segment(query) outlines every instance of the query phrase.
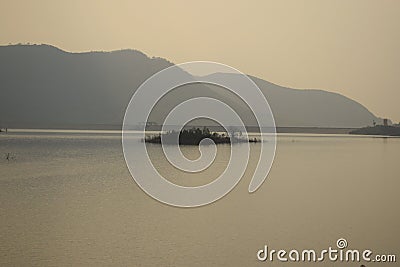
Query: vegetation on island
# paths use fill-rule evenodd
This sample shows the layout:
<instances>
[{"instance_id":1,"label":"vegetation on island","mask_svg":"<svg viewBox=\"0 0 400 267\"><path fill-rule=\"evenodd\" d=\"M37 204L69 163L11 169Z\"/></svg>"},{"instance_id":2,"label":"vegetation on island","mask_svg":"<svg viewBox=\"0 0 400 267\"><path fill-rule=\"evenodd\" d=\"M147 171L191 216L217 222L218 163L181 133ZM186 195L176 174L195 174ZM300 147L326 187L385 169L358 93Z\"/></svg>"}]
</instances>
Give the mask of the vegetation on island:
<instances>
[{"instance_id":1,"label":"vegetation on island","mask_svg":"<svg viewBox=\"0 0 400 267\"><path fill-rule=\"evenodd\" d=\"M202 139L208 138L212 140L216 144L230 144L230 143L259 142L256 138L251 139L243 138L241 137L241 133L235 134L235 132L231 133L231 137L223 133L221 134L215 132L211 132L208 128L204 127L203 129L193 127L192 129L184 129L179 132L177 131L171 131L163 133L156 135L149 136L145 138L145 142L152 143L156 143L161 144L161 140L163 139L163 143L170 144L175 144L178 137L179 139L179 145L199 145Z\"/></svg>"},{"instance_id":2,"label":"vegetation on island","mask_svg":"<svg viewBox=\"0 0 400 267\"><path fill-rule=\"evenodd\" d=\"M358 129L351 131L350 134L367 135L373 135L392 136L400 136L400 127L396 126L390 126L378 125L374 125L376 126L371 126Z\"/></svg>"}]
</instances>

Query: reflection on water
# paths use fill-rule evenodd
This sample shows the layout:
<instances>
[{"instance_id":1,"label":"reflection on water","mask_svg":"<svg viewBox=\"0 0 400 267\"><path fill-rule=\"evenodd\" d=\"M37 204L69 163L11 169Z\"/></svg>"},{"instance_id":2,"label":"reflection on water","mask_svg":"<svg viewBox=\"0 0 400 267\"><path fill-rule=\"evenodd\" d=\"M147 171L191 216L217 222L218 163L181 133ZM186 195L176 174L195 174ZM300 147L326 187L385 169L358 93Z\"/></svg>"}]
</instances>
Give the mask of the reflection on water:
<instances>
[{"instance_id":1,"label":"reflection on water","mask_svg":"<svg viewBox=\"0 0 400 267\"><path fill-rule=\"evenodd\" d=\"M120 135L116 133L68 132L44 133L31 132L0 135L0 266L213 266L289 266L295 263L257 262L256 252L265 245L286 249L324 248L335 245L337 238L347 238L350 247L400 255L399 225L400 219L397 205L400 201L398 160L400 155L400 139L390 138L296 135L279 135L275 162L267 180L255 194L248 194L247 189L256 163L252 161L239 185L223 199L205 207L190 209L174 208L155 201L139 189L130 176L123 159ZM184 174L168 165L160 154L160 147L152 145L152 159L158 169L175 183L185 185L197 185L207 183L219 175L226 166L229 146L218 146L217 158L212 167L201 174ZM183 153L195 159L198 155L197 147L185 147ZM346 263L329 263L314 266L350 266ZM257 151L257 144L252 144L252 158ZM14 156L13 160L6 160L6 152Z\"/></svg>"}]
</instances>

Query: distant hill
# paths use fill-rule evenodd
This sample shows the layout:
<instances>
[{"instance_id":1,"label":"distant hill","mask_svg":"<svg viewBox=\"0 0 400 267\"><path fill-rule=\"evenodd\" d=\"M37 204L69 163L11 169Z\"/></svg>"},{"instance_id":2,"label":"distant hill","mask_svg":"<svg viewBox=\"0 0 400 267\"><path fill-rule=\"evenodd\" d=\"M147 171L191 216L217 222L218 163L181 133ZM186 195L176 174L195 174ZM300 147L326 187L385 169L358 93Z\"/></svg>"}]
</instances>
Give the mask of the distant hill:
<instances>
[{"instance_id":1,"label":"distant hill","mask_svg":"<svg viewBox=\"0 0 400 267\"><path fill-rule=\"evenodd\" d=\"M333 127L356 128L371 125L374 121L377 123L383 123L382 119L378 118L365 107L359 103L351 99L340 94L321 90L311 89L293 89L280 86L261 79L256 77L249 76L259 87L268 100L278 126L285 127ZM221 75L234 75L232 74L218 74Z\"/></svg>"},{"instance_id":2,"label":"distant hill","mask_svg":"<svg viewBox=\"0 0 400 267\"><path fill-rule=\"evenodd\" d=\"M121 128L124 113L131 96L141 83L155 73L174 64L162 58L151 58L137 50L124 50L109 52L70 53L48 45L10 45L0 47L0 127L55 128ZM317 127L360 127L372 124L373 119L379 124L382 121L360 104L341 95L320 90L301 90L285 88L255 77L251 77L262 90L270 104L278 126ZM160 109L165 111L171 108L177 103L191 96L212 96L232 104L239 112L246 113L246 106L224 90L216 87L196 84L183 87L172 93L159 103ZM160 122L164 116L156 111L151 118L154 122ZM221 75L234 75L232 74L217 74Z\"/></svg>"}]
</instances>

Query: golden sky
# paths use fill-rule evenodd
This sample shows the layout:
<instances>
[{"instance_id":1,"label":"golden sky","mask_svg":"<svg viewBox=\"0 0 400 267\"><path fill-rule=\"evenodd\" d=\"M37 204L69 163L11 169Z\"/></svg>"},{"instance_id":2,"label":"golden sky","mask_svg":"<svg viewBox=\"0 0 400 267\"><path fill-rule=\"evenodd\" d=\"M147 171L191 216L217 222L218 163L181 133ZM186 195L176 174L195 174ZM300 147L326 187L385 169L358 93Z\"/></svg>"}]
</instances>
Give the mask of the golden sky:
<instances>
[{"instance_id":1,"label":"golden sky","mask_svg":"<svg viewBox=\"0 0 400 267\"><path fill-rule=\"evenodd\" d=\"M40 0L34 1L0 0L0 44L19 43L42 43L51 44L68 51L114 50L124 48L138 49L151 56L161 56L175 63L197 60L210 60L230 65L244 72L283 86L298 88L317 88L340 93L360 102L378 116L390 118L396 122L400 121L400 0L333 0L219 1L130 1Z\"/></svg>"}]
</instances>

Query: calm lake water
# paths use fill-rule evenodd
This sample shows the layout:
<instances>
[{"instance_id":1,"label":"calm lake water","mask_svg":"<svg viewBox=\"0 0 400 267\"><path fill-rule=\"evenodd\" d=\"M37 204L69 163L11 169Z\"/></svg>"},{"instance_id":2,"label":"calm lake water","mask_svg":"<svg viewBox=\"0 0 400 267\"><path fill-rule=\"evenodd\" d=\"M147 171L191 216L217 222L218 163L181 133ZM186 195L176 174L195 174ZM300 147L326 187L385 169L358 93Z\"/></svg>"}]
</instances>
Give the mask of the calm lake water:
<instances>
[{"instance_id":1,"label":"calm lake water","mask_svg":"<svg viewBox=\"0 0 400 267\"><path fill-rule=\"evenodd\" d=\"M249 194L247 190L256 162L252 160L243 178L234 190L222 199L205 207L188 209L171 207L160 203L145 194L131 178L123 158L120 133L114 132L33 132L0 134L0 266L305 266L360 266L361 263L305 263L258 262L256 252L267 245L273 249L323 249L336 246L336 239L346 238L351 249L370 249L377 253L400 255L400 215L399 211L400 195L400 139L325 135L279 135L275 161L267 180L255 194ZM153 161L159 170L176 184L195 185L208 183L226 167L229 146L221 145L214 165L203 174L184 174L170 166L160 154L161 150L158 145L149 145ZM183 153L194 159L198 154L197 147L185 147ZM252 144L252 158L256 157L258 144ZM10 153L10 160L6 161L6 153ZM370 263L365 266L383 266ZM386 266L397 266L387 262Z\"/></svg>"}]
</instances>

